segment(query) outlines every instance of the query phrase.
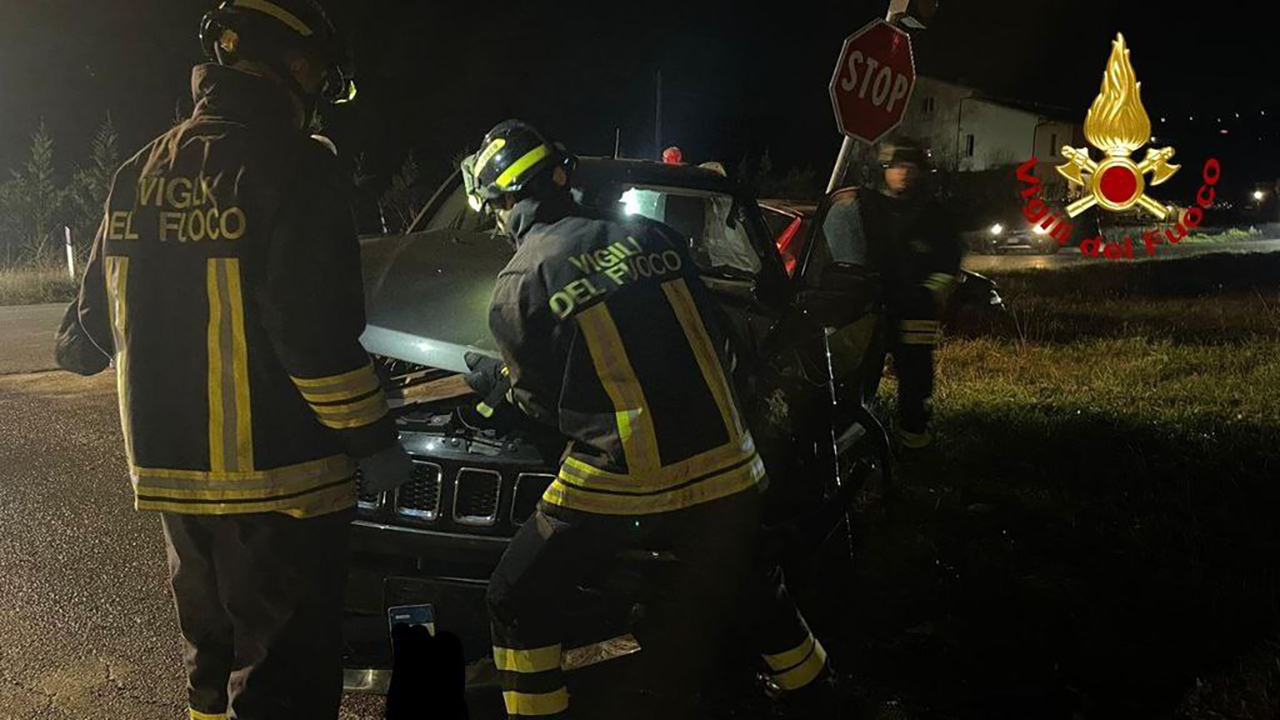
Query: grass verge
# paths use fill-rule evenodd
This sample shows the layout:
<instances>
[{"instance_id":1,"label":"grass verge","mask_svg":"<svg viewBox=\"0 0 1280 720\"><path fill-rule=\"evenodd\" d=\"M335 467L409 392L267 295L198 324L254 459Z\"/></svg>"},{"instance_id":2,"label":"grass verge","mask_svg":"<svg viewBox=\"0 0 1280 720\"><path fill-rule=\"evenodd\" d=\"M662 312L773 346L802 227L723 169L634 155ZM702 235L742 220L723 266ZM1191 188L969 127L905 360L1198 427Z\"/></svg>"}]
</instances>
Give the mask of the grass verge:
<instances>
[{"instance_id":1,"label":"grass verge","mask_svg":"<svg viewBox=\"0 0 1280 720\"><path fill-rule=\"evenodd\" d=\"M886 518L868 520L859 550L859 596L850 612L856 644L850 662L871 683L893 688L927 717L1161 717L1220 718L1280 716L1280 557L1280 524L1274 522L1280 487L1280 256L1220 256L998 276L1012 313L963 318L938 355L937 448L901 464L898 494ZM891 412L893 382L880 398Z\"/></svg>"},{"instance_id":2,"label":"grass verge","mask_svg":"<svg viewBox=\"0 0 1280 720\"><path fill-rule=\"evenodd\" d=\"M0 268L0 306L66 302L73 298L77 291L77 283L68 278L66 268L52 267L16 267Z\"/></svg>"}]
</instances>

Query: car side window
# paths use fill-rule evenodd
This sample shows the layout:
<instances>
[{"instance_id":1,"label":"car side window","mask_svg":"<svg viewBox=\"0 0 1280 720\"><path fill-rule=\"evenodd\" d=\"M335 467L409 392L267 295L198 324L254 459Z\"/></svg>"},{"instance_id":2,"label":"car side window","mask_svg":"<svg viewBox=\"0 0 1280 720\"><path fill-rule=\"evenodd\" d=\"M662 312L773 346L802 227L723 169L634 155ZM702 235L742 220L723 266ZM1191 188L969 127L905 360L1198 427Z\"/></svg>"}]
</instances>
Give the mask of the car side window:
<instances>
[{"instance_id":1,"label":"car side window","mask_svg":"<svg viewBox=\"0 0 1280 720\"><path fill-rule=\"evenodd\" d=\"M868 249L859 206L856 199L851 197L833 202L823 222L823 234L830 261L854 265L866 265L868 261Z\"/></svg>"},{"instance_id":2,"label":"car side window","mask_svg":"<svg viewBox=\"0 0 1280 720\"><path fill-rule=\"evenodd\" d=\"M642 216L664 223L675 230L688 241L691 254L701 270L708 273L732 276L757 276L763 265L753 246L745 223L741 217L736 217L734 198L728 195L680 189L632 187L622 194L618 201L625 214Z\"/></svg>"}]
</instances>

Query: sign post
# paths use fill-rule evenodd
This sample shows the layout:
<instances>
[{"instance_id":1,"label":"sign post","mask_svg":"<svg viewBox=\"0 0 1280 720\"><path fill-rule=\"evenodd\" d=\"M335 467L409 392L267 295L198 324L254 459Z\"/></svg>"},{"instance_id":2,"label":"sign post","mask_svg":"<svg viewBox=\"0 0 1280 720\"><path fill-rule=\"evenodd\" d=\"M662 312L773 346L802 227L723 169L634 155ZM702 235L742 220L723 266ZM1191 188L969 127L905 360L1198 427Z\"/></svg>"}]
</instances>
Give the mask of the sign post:
<instances>
[{"instance_id":1,"label":"sign post","mask_svg":"<svg viewBox=\"0 0 1280 720\"><path fill-rule=\"evenodd\" d=\"M897 128L902 121L916 78L910 38L906 32L894 27L886 20L875 20L852 35L846 40L829 88L838 127L845 137L827 189L828 194L835 190L849 162L855 139L874 144Z\"/></svg>"}]
</instances>

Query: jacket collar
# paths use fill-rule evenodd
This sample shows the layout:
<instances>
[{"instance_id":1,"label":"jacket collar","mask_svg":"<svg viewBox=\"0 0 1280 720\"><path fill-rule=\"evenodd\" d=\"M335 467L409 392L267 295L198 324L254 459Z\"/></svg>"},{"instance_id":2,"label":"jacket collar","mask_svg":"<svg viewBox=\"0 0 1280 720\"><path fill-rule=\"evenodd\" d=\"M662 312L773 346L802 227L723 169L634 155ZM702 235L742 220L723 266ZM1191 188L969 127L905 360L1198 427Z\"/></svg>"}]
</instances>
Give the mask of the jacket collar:
<instances>
[{"instance_id":1,"label":"jacket collar","mask_svg":"<svg viewBox=\"0 0 1280 720\"><path fill-rule=\"evenodd\" d=\"M296 111L290 94L282 85L268 78L216 64L201 64L192 70L192 95L196 106L192 117L218 117L248 122L272 124L296 130Z\"/></svg>"},{"instance_id":2,"label":"jacket collar","mask_svg":"<svg viewBox=\"0 0 1280 720\"><path fill-rule=\"evenodd\" d=\"M518 248L528 236L537 226L551 224L576 213L577 208L570 194L565 193L561 196L545 199L526 198L518 202L507 215L507 231Z\"/></svg>"}]
</instances>

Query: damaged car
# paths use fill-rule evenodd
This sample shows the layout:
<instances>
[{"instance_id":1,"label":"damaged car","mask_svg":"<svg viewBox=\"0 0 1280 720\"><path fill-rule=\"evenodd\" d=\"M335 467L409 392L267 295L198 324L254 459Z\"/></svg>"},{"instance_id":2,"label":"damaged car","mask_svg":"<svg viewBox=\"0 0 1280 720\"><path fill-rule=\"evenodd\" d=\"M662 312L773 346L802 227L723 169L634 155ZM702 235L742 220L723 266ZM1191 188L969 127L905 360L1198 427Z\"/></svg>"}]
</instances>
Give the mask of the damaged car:
<instances>
[{"instance_id":1,"label":"damaged car","mask_svg":"<svg viewBox=\"0 0 1280 720\"><path fill-rule=\"evenodd\" d=\"M494 281L515 250L468 201L458 172L435 193L407 234L366 239L362 244L369 327L362 341L373 356L393 408L403 445L416 462L413 481L390 493L359 493L345 621L347 688L354 691L385 692L391 667L388 609L429 606L435 626L458 635L464 647L470 686L485 687L493 680L484 592L490 575L515 531L528 519L555 475L565 440L512 411L489 419L474 411L478 400L464 382L466 352L497 353L486 323ZM742 405L770 475L768 535L782 557L808 561L824 548L848 562L852 514L887 483L891 470L887 434L858 396L860 363L879 319L875 278L859 268L831 263L813 242L787 265L752 193L720 174L700 168L631 160L581 158L572 186L577 201L603 211L642 215L665 223L684 236L706 285L719 301ZM644 548L620 558L616 566L579 588L580 602L565 610L571 619L564 661L572 690L574 674L643 663L646 607L662 601L653 595L654 578L677 559L661 548Z\"/></svg>"}]
</instances>

